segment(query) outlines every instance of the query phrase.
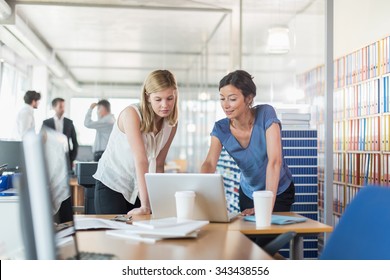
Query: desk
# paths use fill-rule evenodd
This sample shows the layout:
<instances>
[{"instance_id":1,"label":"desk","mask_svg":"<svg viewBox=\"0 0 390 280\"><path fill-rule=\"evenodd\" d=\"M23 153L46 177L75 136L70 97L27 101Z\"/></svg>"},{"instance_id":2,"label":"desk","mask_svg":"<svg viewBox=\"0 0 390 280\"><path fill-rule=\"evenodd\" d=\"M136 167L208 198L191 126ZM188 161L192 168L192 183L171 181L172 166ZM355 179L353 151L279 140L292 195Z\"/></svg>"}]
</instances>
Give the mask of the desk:
<instances>
[{"instance_id":1,"label":"desk","mask_svg":"<svg viewBox=\"0 0 390 280\"><path fill-rule=\"evenodd\" d=\"M297 233L296 237L293 240L290 245L290 249L291 259L303 259L303 237L309 235L317 235L323 233L328 233L333 231L333 227L327 225L311 219L308 219L306 222L287 225L270 225L272 226L257 229L255 223L246 221L241 217L226 225L228 231L239 231L246 235L277 235L289 231L293 231ZM304 217L300 215L292 212L282 212L274 214L281 215L297 217ZM214 226L214 224L210 224L210 226Z\"/></svg>"},{"instance_id":2,"label":"desk","mask_svg":"<svg viewBox=\"0 0 390 280\"><path fill-rule=\"evenodd\" d=\"M294 231L298 234L290 244L291 259L303 259L303 237L306 235L315 235L326 232L330 232L334 229L332 227L310 219L303 223L299 223L288 225L273 225L260 229L256 229L255 223L245 221L241 216L230 223L210 223L203 228L199 237L194 240L164 240L151 245L109 236L101 236L104 232L93 232L88 231L80 233L80 246L85 250L98 247L102 253L106 249L112 251L114 246L119 251L125 250L120 246L127 246L129 252L116 253L120 258L129 259L152 259L154 258L161 259L267 259L271 258L263 250L248 239L245 235L277 235L289 231ZM140 220L151 219L150 215L134 216L134 220ZM111 218L116 215L88 215L88 217L105 218ZM275 214L303 217L295 213L288 212L275 213ZM159 247L167 253L157 252ZM105 240L106 241L93 240L97 234L96 238ZM142 253L144 249L147 253ZM176 254L173 248L177 250Z\"/></svg>"},{"instance_id":3,"label":"desk","mask_svg":"<svg viewBox=\"0 0 390 280\"><path fill-rule=\"evenodd\" d=\"M78 178L72 177L69 182L70 186L71 186L72 196L72 203L74 210L75 213L78 214L84 213L84 187L78 184L77 179Z\"/></svg>"},{"instance_id":4,"label":"desk","mask_svg":"<svg viewBox=\"0 0 390 280\"><path fill-rule=\"evenodd\" d=\"M237 259L272 260L273 258L244 235L238 231L229 231L223 228L226 224L216 224L216 229L213 225L209 230L209 225L203 227L196 239L187 239L165 240L159 241L153 244L149 244L133 240L106 235L105 231L100 230L92 231L79 231L77 234L78 241L81 251L108 253L114 254L120 259L165 259L169 260L190 259L209 259L222 260ZM111 219L116 215L82 215L87 217ZM134 220L146 220L151 218L151 215L134 216Z\"/></svg>"},{"instance_id":5,"label":"desk","mask_svg":"<svg viewBox=\"0 0 390 280\"><path fill-rule=\"evenodd\" d=\"M15 259L24 259L23 242L22 229L20 220L19 197L17 196L0 196L0 219L2 224L2 228L0 231L0 259L8 259L6 258Z\"/></svg>"},{"instance_id":6,"label":"desk","mask_svg":"<svg viewBox=\"0 0 390 280\"><path fill-rule=\"evenodd\" d=\"M239 232L231 231L223 231L201 230L198 237L194 239L165 240L150 244L127 239L110 236L103 231L83 231L77 233L78 243L81 251L108 253L116 255L119 259L128 260L141 260L145 259L170 260L196 260L205 259L225 260L236 259L271 260L272 258L263 250Z\"/></svg>"}]
</instances>

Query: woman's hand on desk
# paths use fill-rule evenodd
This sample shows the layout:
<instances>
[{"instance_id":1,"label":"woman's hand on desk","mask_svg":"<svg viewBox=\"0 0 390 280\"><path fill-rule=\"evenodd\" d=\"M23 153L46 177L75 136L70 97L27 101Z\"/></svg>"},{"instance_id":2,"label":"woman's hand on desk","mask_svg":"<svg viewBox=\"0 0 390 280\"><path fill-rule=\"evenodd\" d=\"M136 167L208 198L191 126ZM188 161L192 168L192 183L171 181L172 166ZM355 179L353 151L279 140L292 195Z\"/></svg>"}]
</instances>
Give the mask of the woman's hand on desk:
<instances>
[{"instance_id":1,"label":"woman's hand on desk","mask_svg":"<svg viewBox=\"0 0 390 280\"><path fill-rule=\"evenodd\" d=\"M255 212L254 208L248 208L241 212L241 215L245 216L254 215L255 213Z\"/></svg>"},{"instance_id":2,"label":"woman's hand on desk","mask_svg":"<svg viewBox=\"0 0 390 280\"><path fill-rule=\"evenodd\" d=\"M149 207L142 207L138 208L135 208L128 212L127 215L147 215L151 214L151 211Z\"/></svg>"}]
</instances>

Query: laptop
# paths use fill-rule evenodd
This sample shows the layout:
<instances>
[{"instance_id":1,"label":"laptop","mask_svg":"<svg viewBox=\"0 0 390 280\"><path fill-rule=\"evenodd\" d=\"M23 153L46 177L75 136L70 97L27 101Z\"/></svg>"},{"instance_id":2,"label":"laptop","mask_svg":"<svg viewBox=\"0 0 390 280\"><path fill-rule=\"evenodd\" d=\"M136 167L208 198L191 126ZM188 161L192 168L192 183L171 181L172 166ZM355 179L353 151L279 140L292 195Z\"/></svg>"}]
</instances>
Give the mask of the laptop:
<instances>
[{"instance_id":1,"label":"laptop","mask_svg":"<svg viewBox=\"0 0 390 280\"><path fill-rule=\"evenodd\" d=\"M111 254L99 253L79 252L77 240L77 232L74 226L73 212L71 200L71 194L68 177L69 176L67 151L68 149L66 136L51 129L44 127L38 135L33 131L26 133L23 139L24 165L24 170L26 171L19 184L20 206L20 210L23 232L23 238L25 246L25 259L115 259L115 256Z\"/></svg>"},{"instance_id":2,"label":"laptop","mask_svg":"<svg viewBox=\"0 0 390 280\"><path fill-rule=\"evenodd\" d=\"M233 218L237 217L239 213L228 211L225 193L223 178L221 174L204 174L172 173L146 173L145 177L152 213L152 217L156 219L176 216L176 210L175 193L178 191L192 191L196 192L194 211L193 215L195 220L207 220L211 222L230 222Z\"/></svg>"}]
</instances>

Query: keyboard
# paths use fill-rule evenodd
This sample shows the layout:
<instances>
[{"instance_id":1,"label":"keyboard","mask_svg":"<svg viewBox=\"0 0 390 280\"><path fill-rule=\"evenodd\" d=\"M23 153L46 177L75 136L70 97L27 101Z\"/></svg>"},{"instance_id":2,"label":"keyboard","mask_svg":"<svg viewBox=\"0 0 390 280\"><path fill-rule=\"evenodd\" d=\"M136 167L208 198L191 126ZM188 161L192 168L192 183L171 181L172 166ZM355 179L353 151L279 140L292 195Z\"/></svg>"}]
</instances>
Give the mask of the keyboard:
<instances>
[{"instance_id":1,"label":"keyboard","mask_svg":"<svg viewBox=\"0 0 390 280\"><path fill-rule=\"evenodd\" d=\"M76 258L76 256L69 258L69 260L111 260L118 259L115 255L111 254L100 253L88 252L80 252L79 254L79 258Z\"/></svg>"}]
</instances>

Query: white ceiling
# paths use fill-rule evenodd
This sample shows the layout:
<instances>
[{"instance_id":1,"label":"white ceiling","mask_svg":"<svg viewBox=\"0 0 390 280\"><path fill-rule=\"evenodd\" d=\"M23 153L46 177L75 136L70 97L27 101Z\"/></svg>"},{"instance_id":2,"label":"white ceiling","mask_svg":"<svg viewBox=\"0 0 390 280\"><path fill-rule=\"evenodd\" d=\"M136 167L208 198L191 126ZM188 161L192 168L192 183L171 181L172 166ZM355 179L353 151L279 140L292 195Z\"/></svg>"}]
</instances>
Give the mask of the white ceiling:
<instances>
[{"instance_id":1,"label":"white ceiling","mask_svg":"<svg viewBox=\"0 0 390 280\"><path fill-rule=\"evenodd\" d=\"M199 0L195 1L185 0L154 1L150 0L111 0L67 1L29 1L16 1L17 13L34 33L43 41L51 52L58 57L73 77L81 86L105 84L116 85L140 85L149 71L159 68L171 69L176 75L179 82L185 84L198 84L202 83L217 84L220 78L229 70L230 62L231 21L235 14L230 12L238 6L239 0ZM271 83L276 88L292 82L295 74L321 64L323 51L323 30L324 0L243 0L242 67L254 75L259 88L269 89ZM290 27L290 38L292 42L292 49L288 55L282 56L266 55L265 48L268 28L275 25L285 25ZM208 60L202 60L201 54L207 42ZM208 74L201 76L199 69L206 69ZM208 62L206 68L203 62Z\"/></svg>"}]
</instances>

